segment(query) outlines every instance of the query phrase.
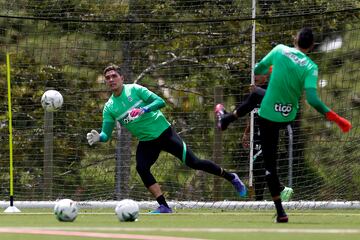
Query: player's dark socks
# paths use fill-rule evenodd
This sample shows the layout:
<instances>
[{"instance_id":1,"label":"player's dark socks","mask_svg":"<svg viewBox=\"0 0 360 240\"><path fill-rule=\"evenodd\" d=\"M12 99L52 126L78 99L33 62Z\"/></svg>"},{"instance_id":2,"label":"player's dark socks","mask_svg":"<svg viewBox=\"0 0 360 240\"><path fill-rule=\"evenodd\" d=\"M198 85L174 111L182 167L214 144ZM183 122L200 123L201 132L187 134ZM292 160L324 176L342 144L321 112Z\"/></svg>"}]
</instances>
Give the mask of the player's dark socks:
<instances>
[{"instance_id":1,"label":"player's dark socks","mask_svg":"<svg viewBox=\"0 0 360 240\"><path fill-rule=\"evenodd\" d=\"M220 121L221 125L221 130L226 130L228 126L231 122L233 122L238 119L237 118L234 114L230 113L227 113L222 116Z\"/></svg>"},{"instance_id":2,"label":"player's dark socks","mask_svg":"<svg viewBox=\"0 0 360 240\"><path fill-rule=\"evenodd\" d=\"M277 216L279 217L286 216L286 214L283 208L281 199L280 198L276 200L274 200L275 208L276 206Z\"/></svg>"},{"instance_id":3,"label":"player's dark socks","mask_svg":"<svg viewBox=\"0 0 360 240\"><path fill-rule=\"evenodd\" d=\"M167 207L168 209L169 207L166 201L164 196L162 195L160 195L160 196L156 198L156 199L159 204L159 205L163 205Z\"/></svg>"},{"instance_id":4,"label":"player's dark socks","mask_svg":"<svg viewBox=\"0 0 360 240\"><path fill-rule=\"evenodd\" d=\"M222 171L220 176L224 178L229 181L231 181L236 177L231 173L230 173L223 169L221 169Z\"/></svg>"}]
</instances>

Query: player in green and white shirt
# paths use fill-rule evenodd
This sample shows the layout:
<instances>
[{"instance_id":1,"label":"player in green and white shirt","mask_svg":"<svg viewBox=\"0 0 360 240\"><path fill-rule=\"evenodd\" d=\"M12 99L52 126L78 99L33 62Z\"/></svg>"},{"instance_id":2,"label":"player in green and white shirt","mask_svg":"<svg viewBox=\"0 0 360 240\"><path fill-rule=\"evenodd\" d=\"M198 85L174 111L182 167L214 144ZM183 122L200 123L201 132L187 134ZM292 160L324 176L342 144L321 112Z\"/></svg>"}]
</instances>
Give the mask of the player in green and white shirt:
<instances>
[{"instance_id":1,"label":"player in green and white shirt","mask_svg":"<svg viewBox=\"0 0 360 240\"><path fill-rule=\"evenodd\" d=\"M119 121L121 125L127 128L132 134L134 136L141 141L145 141L152 140L160 136L162 132L168 128L170 124L159 109L165 106L165 102L161 98L144 87L136 84L124 84L122 93L119 97L113 94L105 105L103 111L103 122L102 131L100 135L101 141L106 142L111 135L116 122ZM137 116L133 117L128 112L133 109L139 109L143 113L148 113L146 114L140 114L142 117Z\"/></svg>"},{"instance_id":2,"label":"player in green and white shirt","mask_svg":"<svg viewBox=\"0 0 360 240\"><path fill-rule=\"evenodd\" d=\"M154 93L142 86L135 84L123 84L124 80L124 75L119 67L112 65L104 69L105 81L108 87L112 90L113 94L105 105L103 111L103 119L102 130L100 134L95 130L91 130L87 135L88 142L91 145L97 142L104 142L108 141L112 134L116 121L129 130L139 141L136 153L136 168L144 184L156 199L160 206L152 213L170 213L172 212L163 195L159 185L150 170L151 166L155 163L161 151L165 151L175 156L188 166L194 169L201 170L222 177L231 182L240 196L244 197L247 193L246 187L235 173L229 173L211 161L207 160L202 160L196 157L172 127L160 110L165 104L164 100Z\"/></svg>"},{"instance_id":3,"label":"player in green and white shirt","mask_svg":"<svg viewBox=\"0 0 360 240\"><path fill-rule=\"evenodd\" d=\"M292 48L284 45L277 45L270 53L263 58L259 64L255 68L255 73L258 74L268 69L268 66L274 65L273 72L270 78L270 82L267 89L267 93L262 101L259 114L262 117L275 122L286 122L293 121L295 118L299 107L298 103L304 89L311 89L316 90L317 86L318 72L318 66L303 52L296 48ZM329 111L327 107L323 104L319 104L321 113Z\"/></svg>"},{"instance_id":4,"label":"player in green and white shirt","mask_svg":"<svg viewBox=\"0 0 360 240\"><path fill-rule=\"evenodd\" d=\"M303 28L298 33L295 39L295 48L279 45L272 49L257 65L254 70L255 74L261 74L266 72L272 65L273 69L265 95L261 103L259 111L259 117L260 136L265 164L266 180L277 211L276 222L288 222L288 218L282 206L280 195L280 182L277 173L276 161L278 148L279 134L279 130L294 120L298 110L298 104L304 89L306 93L306 98L310 105L314 107L317 111L325 115L328 120L333 121L339 125L343 132L348 132L351 128L351 124L345 119L341 117L331 110L319 100L316 93L318 74L318 67L306 54L313 48L314 40L312 30L308 28Z\"/></svg>"}]
</instances>

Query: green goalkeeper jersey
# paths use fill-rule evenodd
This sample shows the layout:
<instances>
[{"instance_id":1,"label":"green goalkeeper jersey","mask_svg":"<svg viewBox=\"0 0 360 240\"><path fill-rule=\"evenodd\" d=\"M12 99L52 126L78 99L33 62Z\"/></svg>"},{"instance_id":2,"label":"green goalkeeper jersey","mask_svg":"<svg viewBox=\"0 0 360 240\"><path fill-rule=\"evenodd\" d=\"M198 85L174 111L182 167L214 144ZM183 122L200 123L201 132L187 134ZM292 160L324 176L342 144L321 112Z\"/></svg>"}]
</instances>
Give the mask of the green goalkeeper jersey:
<instances>
[{"instance_id":1,"label":"green goalkeeper jersey","mask_svg":"<svg viewBox=\"0 0 360 240\"><path fill-rule=\"evenodd\" d=\"M131 132L133 136L137 137L139 140L144 141L152 140L160 136L160 134L170 126L162 112L158 109L165 106L165 102L159 96L142 86L135 84L124 84L122 92L120 96L111 96L105 105L103 111L103 120L102 131L100 135L100 141L104 142L108 140L117 121ZM130 118L129 112L135 108L146 108L148 111L136 118Z\"/></svg>"},{"instance_id":2,"label":"green goalkeeper jersey","mask_svg":"<svg viewBox=\"0 0 360 240\"><path fill-rule=\"evenodd\" d=\"M317 89L318 67L307 55L295 48L293 48L283 45L277 45L259 62L255 68L255 74L264 74L272 64L273 68L265 95L260 106L259 113L260 116L271 121L278 122L289 122L295 119L299 106L299 100L304 90L310 88Z\"/></svg>"}]
</instances>

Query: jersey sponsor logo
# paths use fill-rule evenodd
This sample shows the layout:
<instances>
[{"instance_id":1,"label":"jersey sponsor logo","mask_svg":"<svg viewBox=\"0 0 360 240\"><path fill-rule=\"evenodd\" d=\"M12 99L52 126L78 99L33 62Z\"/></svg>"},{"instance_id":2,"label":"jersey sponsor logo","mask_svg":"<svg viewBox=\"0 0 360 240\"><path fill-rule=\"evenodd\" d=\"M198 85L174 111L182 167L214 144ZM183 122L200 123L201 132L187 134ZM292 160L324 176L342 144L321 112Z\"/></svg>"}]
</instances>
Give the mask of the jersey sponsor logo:
<instances>
[{"instance_id":1,"label":"jersey sponsor logo","mask_svg":"<svg viewBox=\"0 0 360 240\"><path fill-rule=\"evenodd\" d=\"M127 116L122 119L122 121L124 124L128 124L129 122L133 121L133 120L130 115L129 113Z\"/></svg>"},{"instance_id":2,"label":"jersey sponsor logo","mask_svg":"<svg viewBox=\"0 0 360 240\"><path fill-rule=\"evenodd\" d=\"M274 106L274 108L275 112L279 112L285 117L287 117L289 115L293 108L292 109L292 104L284 104L276 103Z\"/></svg>"},{"instance_id":3,"label":"jersey sponsor logo","mask_svg":"<svg viewBox=\"0 0 360 240\"><path fill-rule=\"evenodd\" d=\"M306 65L308 61L306 59L300 58L294 54L287 50L284 50L283 54L291 59L292 61L301 66L305 66Z\"/></svg>"},{"instance_id":4,"label":"jersey sponsor logo","mask_svg":"<svg viewBox=\"0 0 360 240\"><path fill-rule=\"evenodd\" d=\"M138 101L131 106L126 109L120 116L116 117L116 120L120 122L124 122L122 123L126 124L134 120L136 117L135 118L130 116L129 114L131 110L140 106L140 104L144 101L140 100Z\"/></svg>"},{"instance_id":5,"label":"jersey sponsor logo","mask_svg":"<svg viewBox=\"0 0 360 240\"><path fill-rule=\"evenodd\" d=\"M139 117L140 116L132 117L130 116L130 112L122 119L120 120L125 124L127 124L133 121Z\"/></svg>"}]
</instances>

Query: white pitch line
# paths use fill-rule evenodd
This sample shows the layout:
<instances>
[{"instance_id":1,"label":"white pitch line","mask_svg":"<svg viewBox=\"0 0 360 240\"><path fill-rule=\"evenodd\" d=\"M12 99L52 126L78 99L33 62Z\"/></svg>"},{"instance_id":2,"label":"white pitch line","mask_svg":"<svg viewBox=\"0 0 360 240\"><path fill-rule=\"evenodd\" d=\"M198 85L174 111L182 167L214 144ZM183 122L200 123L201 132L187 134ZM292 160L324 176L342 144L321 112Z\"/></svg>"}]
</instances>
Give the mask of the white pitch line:
<instances>
[{"instance_id":1,"label":"white pitch line","mask_svg":"<svg viewBox=\"0 0 360 240\"><path fill-rule=\"evenodd\" d=\"M14 228L12 229L29 230L47 230L70 231L90 231L88 230L97 231L111 231L144 232L192 232L215 233L293 233L316 234L360 234L360 229L324 229L318 228L314 229L310 229L296 228L298 229L284 228L281 229L277 228L149 228L139 227L130 228L122 227L59 227L45 227L41 228L23 227L21 228ZM0 227L0 233L4 229L10 229Z\"/></svg>"},{"instance_id":2,"label":"white pitch line","mask_svg":"<svg viewBox=\"0 0 360 240\"><path fill-rule=\"evenodd\" d=\"M161 215L164 216L189 215L236 215L241 216L262 215L273 215L273 212L269 211L267 212L230 212L206 213L196 212L190 213L176 212L173 214L171 214ZM339 213L335 213L337 212L332 213L310 212L303 212L305 213L297 212L289 212L290 217L291 216L359 216L360 218L360 212L358 213L343 213L345 212ZM77 214L82 215L115 215L115 213L109 212L80 212ZM16 215L53 215L55 214L51 212L47 212L31 213L22 212L20 213L16 213ZM144 213L140 213L140 215L152 215L154 214ZM0 213L0 217L2 215L6 215L8 214Z\"/></svg>"}]
</instances>

